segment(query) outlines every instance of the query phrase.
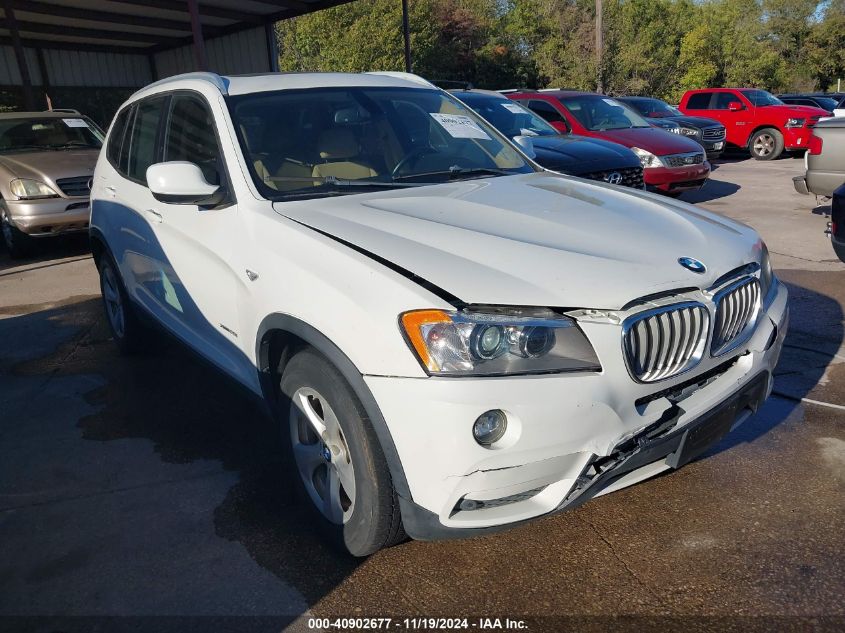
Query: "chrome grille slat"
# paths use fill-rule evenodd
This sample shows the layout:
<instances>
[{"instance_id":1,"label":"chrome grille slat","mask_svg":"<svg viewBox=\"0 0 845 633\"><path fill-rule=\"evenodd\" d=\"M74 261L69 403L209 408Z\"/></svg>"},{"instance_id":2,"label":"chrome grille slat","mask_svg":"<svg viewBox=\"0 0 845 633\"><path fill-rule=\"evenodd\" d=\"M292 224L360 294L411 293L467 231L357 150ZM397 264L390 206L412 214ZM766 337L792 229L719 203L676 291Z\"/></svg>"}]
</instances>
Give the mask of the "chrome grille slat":
<instances>
[{"instance_id":1,"label":"chrome grille slat","mask_svg":"<svg viewBox=\"0 0 845 633\"><path fill-rule=\"evenodd\" d=\"M760 311L760 290L759 281L754 277L745 277L731 284L717 293L714 298L716 309L716 317L711 352L715 357L738 347L752 331Z\"/></svg>"},{"instance_id":2,"label":"chrome grille slat","mask_svg":"<svg viewBox=\"0 0 845 633\"><path fill-rule=\"evenodd\" d=\"M700 360L709 335L710 314L703 304L696 302L686 302L645 311L632 315L623 324L623 348L627 365L632 377L641 382L653 382L675 376L694 367Z\"/></svg>"}]
</instances>

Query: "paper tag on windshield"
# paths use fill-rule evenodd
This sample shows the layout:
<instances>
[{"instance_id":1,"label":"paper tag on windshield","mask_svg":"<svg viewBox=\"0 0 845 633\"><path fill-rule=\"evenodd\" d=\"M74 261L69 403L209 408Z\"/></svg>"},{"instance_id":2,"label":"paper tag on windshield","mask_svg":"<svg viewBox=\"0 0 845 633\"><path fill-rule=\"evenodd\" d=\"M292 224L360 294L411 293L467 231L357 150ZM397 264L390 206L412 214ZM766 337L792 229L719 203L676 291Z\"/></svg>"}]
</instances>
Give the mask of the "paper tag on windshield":
<instances>
[{"instance_id":1,"label":"paper tag on windshield","mask_svg":"<svg viewBox=\"0 0 845 633\"><path fill-rule=\"evenodd\" d=\"M88 124L82 119L74 118L62 118L63 122L69 127L74 128L89 128Z\"/></svg>"},{"instance_id":2,"label":"paper tag on windshield","mask_svg":"<svg viewBox=\"0 0 845 633\"><path fill-rule=\"evenodd\" d=\"M525 110L519 105L515 103L509 102L504 102L500 105L506 109L513 113L518 114L525 114Z\"/></svg>"},{"instance_id":3,"label":"paper tag on windshield","mask_svg":"<svg viewBox=\"0 0 845 633\"><path fill-rule=\"evenodd\" d=\"M456 115L436 113L430 113L430 116L436 120L453 138L470 138L490 140L490 136L469 117L464 115Z\"/></svg>"}]
</instances>

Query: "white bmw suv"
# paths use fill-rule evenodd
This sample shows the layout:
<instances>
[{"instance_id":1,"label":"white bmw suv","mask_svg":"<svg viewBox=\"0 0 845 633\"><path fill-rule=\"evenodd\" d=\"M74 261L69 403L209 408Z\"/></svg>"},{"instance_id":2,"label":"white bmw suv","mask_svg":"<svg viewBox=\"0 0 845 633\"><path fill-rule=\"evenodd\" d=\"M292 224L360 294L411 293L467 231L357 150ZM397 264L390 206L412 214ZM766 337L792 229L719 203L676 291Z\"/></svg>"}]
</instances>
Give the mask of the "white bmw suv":
<instances>
[{"instance_id":1,"label":"white bmw suv","mask_svg":"<svg viewBox=\"0 0 845 633\"><path fill-rule=\"evenodd\" d=\"M293 478L325 533L354 555L366 555L404 538L437 539L479 534L568 508L691 461L754 412L767 397L788 321L787 290L773 275L765 246L753 229L688 205L641 192L545 171L457 99L416 76L392 73L227 76L202 73L177 76L148 86L127 100L112 125L93 180L91 232L108 321L121 351L137 350L150 323L159 325L263 400L281 425Z\"/></svg>"}]
</instances>

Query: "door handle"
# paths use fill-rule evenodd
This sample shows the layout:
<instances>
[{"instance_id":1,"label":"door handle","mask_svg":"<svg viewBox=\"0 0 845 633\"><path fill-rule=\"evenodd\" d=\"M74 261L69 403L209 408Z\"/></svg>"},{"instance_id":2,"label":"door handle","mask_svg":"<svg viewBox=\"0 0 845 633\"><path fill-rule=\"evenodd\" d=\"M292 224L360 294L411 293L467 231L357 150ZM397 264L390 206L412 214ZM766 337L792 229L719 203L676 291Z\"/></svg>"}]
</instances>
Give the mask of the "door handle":
<instances>
[{"instance_id":1,"label":"door handle","mask_svg":"<svg viewBox=\"0 0 845 633\"><path fill-rule=\"evenodd\" d=\"M149 220L154 223L161 223L163 219L162 215L156 211L152 209L147 209L145 212Z\"/></svg>"}]
</instances>

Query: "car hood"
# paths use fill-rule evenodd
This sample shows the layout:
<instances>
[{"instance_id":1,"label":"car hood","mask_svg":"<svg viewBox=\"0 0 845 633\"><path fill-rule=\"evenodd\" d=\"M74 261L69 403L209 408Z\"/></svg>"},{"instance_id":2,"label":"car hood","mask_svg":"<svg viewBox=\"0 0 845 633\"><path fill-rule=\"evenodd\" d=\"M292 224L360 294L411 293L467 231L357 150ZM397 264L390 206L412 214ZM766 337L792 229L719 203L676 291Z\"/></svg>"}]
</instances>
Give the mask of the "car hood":
<instances>
[{"instance_id":1,"label":"car hood","mask_svg":"<svg viewBox=\"0 0 845 633\"><path fill-rule=\"evenodd\" d=\"M536 161L547 168L565 171L574 174L581 174L593 171L638 167L642 164L635 154L627 148L615 143L576 135L559 135L555 136L545 136L531 137L536 154Z\"/></svg>"},{"instance_id":2,"label":"car hood","mask_svg":"<svg viewBox=\"0 0 845 633\"><path fill-rule=\"evenodd\" d=\"M467 303L574 308L618 309L635 298L665 291L693 287L708 287L722 274L757 259L758 237L752 229L683 203L665 201L645 192L626 191L604 184L579 181L550 173L536 173L312 200L273 203L276 213L326 234L433 284ZM696 257L708 267L705 274L695 274L678 265L679 257Z\"/></svg>"},{"instance_id":3,"label":"car hood","mask_svg":"<svg viewBox=\"0 0 845 633\"><path fill-rule=\"evenodd\" d=\"M670 132L654 127L646 128L632 128L608 130L597 132L603 138L630 147L638 147L653 153L659 156L702 151L701 146L694 141Z\"/></svg>"},{"instance_id":4,"label":"car hood","mask_svg":"<svg viewBox=\"0 0 845 633\"><path fill-rule=\"evenodd\" d=\"M72 150L54 150L31 152L14 152L0 155L0 166L4 167L13 177L22 178L30 178L53 183L57 179L92 175L99 153L98 149L74 149Z\"/></svg>"},{"instance_id":5,"label":"car hood","mask_svg":"<svg viewBox=\"0 0 845 633\"><path fill-rule=\"evenodd\" d=\"M805 118L815 116L829 116L830 112L821 108L811 106L789 105L773 105L771 106L762 106L757 108L761 110L775 111L779 114L785 117L801 117Z\"/></svg>"},{"instance_id":6,"label":"car hood","mask_svg":"<svg viewBox=\"0 0 845 633\"><path fill-rule=\"evenodd\" d=\"M681 125L700 128L707 128L711 127L722 126L722 124L717 120L704 117L675 115L675 116L660 117L660 120L666 120L675 122Z\"/></svg>"}]
</instances>

